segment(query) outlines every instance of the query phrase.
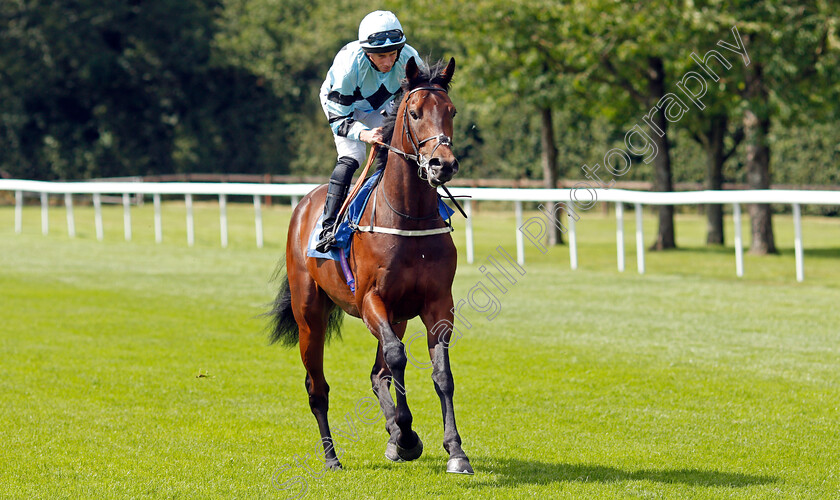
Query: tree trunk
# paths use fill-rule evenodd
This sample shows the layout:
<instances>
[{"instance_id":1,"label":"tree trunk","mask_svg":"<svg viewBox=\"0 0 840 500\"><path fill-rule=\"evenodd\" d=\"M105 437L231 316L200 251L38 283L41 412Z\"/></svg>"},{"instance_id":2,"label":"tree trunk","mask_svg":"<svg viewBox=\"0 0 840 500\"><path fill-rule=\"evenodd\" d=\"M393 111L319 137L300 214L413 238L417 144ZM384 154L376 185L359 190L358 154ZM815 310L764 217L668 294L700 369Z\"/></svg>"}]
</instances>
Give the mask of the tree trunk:
<instances>
[{"instance_id":1,"label":"tree trunk","mask_svg":"<svg viewBox=\"0 0 840 500\"><path fill-rule=\"evenodd\" d=\"M547 189L553 189L557 187L557 149L555 144L552 113L552 108L540 108L541 122L542 166L544 180L544 184ZM563 245L562 233L556 224L549 224L549 230L547 236L549 245ZM556 202L547 202L546 207L551 211Z\"/></svg>"},{"instance_id":2,"label":"tree trunk","mask_svg":"<svg viewBox=\"0 0 840 500\"><path fill-rule=\"evenodd\" d=\"M722 190L723 178L722 170L725 159L724 142L728 125L728 119L726 115L718 115L711 118L711 125L708 135L708 142L705 146L707 167L705 188L709 190ZM724 241L722 205L708 205L707 210L707 244L723 245Z\"/></svg>"},{"instance_id":3,"label":"tree trunk","mask_svg":"<svg viewBox=\"0 0 840 500\"><path fill-rule=\"evenodd\" d=\"M746 143L746 158L747 180L750 189L768 189L770 185L770 148L768 142L770 119L769 95L763 79L763 66L754 60L746 69L745 82L745 94L747 105L743 120L744 130L744 139ZM754 204L749 206L751 221L752 242L750 248L750 254L772 254L777 253L773 234L771 206ZM744 35L744 46L746 49L752 40L750 35Z\"/></svg>"},{"instance_id":4,"label":"tree trunk","mask_svg":"<svg viewBox=\"0 0 840 500\"><path fill-rule=\"evenodd\" d=\"M656 133L650 134L659 151L654 160L654 178L653 191L673 192L673 186L667 130L667 121L663 112L652 115L652 120L663 133L661 137ZM656 242L651 246L651 250L659 250L675 248L674 206L658 206L659 220L659 227ZM649 93L653 103L658 102L666 94L664 65L661 58L651 57L649 61Z\"/></svg>"}]
</instances>

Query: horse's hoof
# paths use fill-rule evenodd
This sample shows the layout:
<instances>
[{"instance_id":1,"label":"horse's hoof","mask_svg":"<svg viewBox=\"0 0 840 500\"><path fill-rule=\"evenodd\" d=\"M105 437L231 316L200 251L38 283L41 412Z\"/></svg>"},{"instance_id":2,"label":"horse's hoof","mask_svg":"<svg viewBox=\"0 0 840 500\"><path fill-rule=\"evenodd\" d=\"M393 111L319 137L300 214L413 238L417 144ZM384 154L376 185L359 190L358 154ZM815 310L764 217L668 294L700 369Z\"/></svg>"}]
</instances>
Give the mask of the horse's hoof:
<instances>
[{"instance_id":1,"label":"horse's hoof","mask_svg":"<svg viewBox=\"0 0 840 500\"><path fill-rule=\"evenodd\" d=\"M409 449L405 449L398 445L396 446L398 455L402 460L409 461L415 460L421 456L423 451L423 444L416 432L413 432L413 435L417 442L413 448Z\"/></svg>"},{"instance_id":2,"label":"horse's hoof","mask_svg":"<svg viewBox=\"0 0 840 500\"><path fill-rule=\"evenodd\" d=\"M397 444L389 442L386 447L385 457L390 460L394 462L403 462L404 460L400 457L397 448Z\"/></svg>"},{"instance_id":3,"label":"horse's hoof","mask_svg":"<svg viewBox=\"0 0 840 500\"><path fill-rule=\"evenodd\" d=\"M342 470L343 468L339 461L337 460L333 460L335 461L327 461L324 468L329 471L331 470L333 471Z\"/></svg>"},{"instance_id":4,"label":"horse's hoof","mask_svg":"<svg viewBox=\"0 0 840 500\"><path fill-rule=\"evenodd\" d=\"M447 467L447 472L450 473L473 475L474 472L469 462L468 458L465 457L461 458L452 458L448 460Z\"/></svg>"}]
</instances>

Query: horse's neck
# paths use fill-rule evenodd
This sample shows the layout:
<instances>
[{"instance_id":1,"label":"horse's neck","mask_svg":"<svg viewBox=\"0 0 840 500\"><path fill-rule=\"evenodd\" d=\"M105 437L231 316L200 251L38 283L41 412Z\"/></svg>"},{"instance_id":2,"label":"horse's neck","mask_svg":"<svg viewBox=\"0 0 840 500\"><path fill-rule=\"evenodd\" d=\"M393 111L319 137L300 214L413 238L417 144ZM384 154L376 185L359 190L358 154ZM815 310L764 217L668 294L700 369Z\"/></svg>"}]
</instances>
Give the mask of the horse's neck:
<instances>
[{"instance_id":1,"label":"horse's neck","mask_svg":"<svg viewBox=\"0 0 840 500\"><path fill-rule=\"evenodd\" d=\"M384 215L393 227L417 227L418 221L410 218L426 218L437 212L438 198L437 190L418 175L418 165L414 162L406 159L402 156L392 151L388 154L385 170L380 184L388 201L377 199L377 217ZM406 103L404 99L397 111L397 117L392 136L391 146L409 154L417 154L405 129ZM403 217L394 212L396 212L412 217Z\"/></svg>"},{"instance_id":2,"label":"horse's neck","mask_svg":"<svg viewBox=\"0 0 840 500\"><path fill-rule=\"evenodd\" d=\"M416 221L412 221L394 213L394 211L416 218L426 218L437 211L438 197L436 189L432 188L428 182L420 178L417 172L418 166L396 154L390 153L381 182L381 188L387 197L387 201L391 206L387 206L384 200L377 200L377 217L390 213L388 217L394 224L413 222L416 226Z\"/></svg>"}]
</instances>

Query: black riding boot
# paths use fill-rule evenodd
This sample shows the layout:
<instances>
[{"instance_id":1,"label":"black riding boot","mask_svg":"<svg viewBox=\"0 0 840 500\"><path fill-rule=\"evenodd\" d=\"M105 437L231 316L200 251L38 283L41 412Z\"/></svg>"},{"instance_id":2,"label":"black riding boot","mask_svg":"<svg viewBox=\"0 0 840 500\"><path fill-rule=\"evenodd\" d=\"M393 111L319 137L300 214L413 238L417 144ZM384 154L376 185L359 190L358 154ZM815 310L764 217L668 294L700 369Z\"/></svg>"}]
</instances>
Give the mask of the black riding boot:
<instances>
[{"instance_id":1,"label":"black riding boot","mask_svg":"<svg viewBox=\"0 0 840 500\"><path fill-rule=\"evenodd\" d=\"M359 162L354 158L347 156L342 156L337 161L330 177L330 186L327 192L327 200L324 204L324 220L323 229L318 237L318 242L314 248L320 252L327 253L335 244L335 235L333 230L335 225L335 219L350 189L350 183L353 179L353 174L359 167Z\"/></svg>"},{"instance_id":2,"label":"black riding boot","mask_svg":"<svg viewBox=\"0 0 840 500\"><path fill-rule=\"evenodd\" d=\"M317 251L325 253L334 246L336 242L333 231L336 220L337 214L347 196L354 172L358 169L359 165L358 161L352 157L344 156L339 158L330 179L324 210L323 230L319 236L319 240L315 247Z\"/></svg>"},{"instance_id":3,"label":"black riding boot","mask_svg":"<svg viewBox=\"0 0 840 500\"><path fill-rule=\"evenodd\" d=\"M349 184L343 184L331 178L329 186L324 209L323 229L319 237L319 240L315 247L317 251L324 253L328 251L334 246L336 242L333 229L336 222L337 214L347 195L349 188Z\"/></svg>"}]
</instances>

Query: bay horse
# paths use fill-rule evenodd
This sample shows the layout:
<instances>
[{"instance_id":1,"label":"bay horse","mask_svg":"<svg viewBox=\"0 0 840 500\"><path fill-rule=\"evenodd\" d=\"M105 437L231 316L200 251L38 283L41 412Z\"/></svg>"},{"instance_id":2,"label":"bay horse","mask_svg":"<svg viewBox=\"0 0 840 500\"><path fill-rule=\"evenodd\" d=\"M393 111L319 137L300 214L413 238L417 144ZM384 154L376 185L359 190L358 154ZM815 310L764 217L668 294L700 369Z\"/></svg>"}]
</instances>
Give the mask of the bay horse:
<instances>
[{"instance_id":1,"label":"bay horse","mask_svg":"<svg viewBox=\"0 0 840 500\"><path fill-rule=\"evenodd\" d=\"M389 228L384 232L355 232L347 260L355 276L355 294L349 289L338 261L307 257L307 245L324 206L327 185L320 186L304 197L294 210L289 227L285 262L286 272L273 307L271 340L291 346L299 343L310 407L319 428L327 469L341 469L328 422L328 387L323 368L324 345L329 335L339 328L343 312L362 319L379 344L370 377L372 388L379 402L389 436L385 456L392 461L408 461L421 457L424 445L412 427L412 415L407 403L404 380L407 357L402 339L409 319L419 316L427 329L427 346L432 365L432 379L441 403L444 430L443 447L448 453L447 472L469 474L474 473L463 447L456 425L453 402L454 384L449 361L448 344L454 324L452 288L458 256L447 225L438 213L439 196L436 189L457 174L459 164L452 150L453 119L456 111L447 93L455 68L455 59L426 70L413 59L408 60L400 105L384 131L392 140L377 155L385 170L357 226L373 226L372 213L378 228ZM389 392L392 379L395 386L396 403Z\"/></svg>"}]
</instances>

